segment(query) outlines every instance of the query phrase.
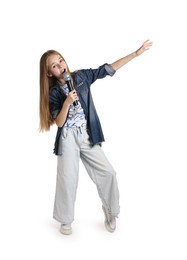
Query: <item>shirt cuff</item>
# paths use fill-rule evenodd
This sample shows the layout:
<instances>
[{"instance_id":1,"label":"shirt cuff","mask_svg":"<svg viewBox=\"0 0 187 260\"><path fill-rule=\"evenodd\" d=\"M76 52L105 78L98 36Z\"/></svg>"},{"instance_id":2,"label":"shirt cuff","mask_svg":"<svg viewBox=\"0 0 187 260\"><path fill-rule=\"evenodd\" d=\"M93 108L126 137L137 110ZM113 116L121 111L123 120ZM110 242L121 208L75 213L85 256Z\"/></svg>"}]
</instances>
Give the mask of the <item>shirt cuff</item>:
<instances>
[{"instance_id":1,"label":"shirt cuff","mask_svg":"<svg viewBox=\"0 0 187 260\"><path fill-rule=\"evenodd\" d=\"M116 72L110 64L105 64L105 69L110 76L113 76L115 73Z\"/></svg>"}]
</instances>

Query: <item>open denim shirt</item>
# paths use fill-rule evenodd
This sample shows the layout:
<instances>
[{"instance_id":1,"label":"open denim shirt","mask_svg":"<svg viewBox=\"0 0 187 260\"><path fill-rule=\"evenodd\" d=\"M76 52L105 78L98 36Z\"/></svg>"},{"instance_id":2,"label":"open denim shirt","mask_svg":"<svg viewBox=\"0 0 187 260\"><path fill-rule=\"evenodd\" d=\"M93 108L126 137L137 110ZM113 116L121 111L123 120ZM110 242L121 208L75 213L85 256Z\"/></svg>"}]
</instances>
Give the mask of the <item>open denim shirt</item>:
<instances>
[{"instance_id":1,"label":"open denim shirt","mask_svg":"<svg viewBox=\"0 0 187 260\"><path fill-rule=\"evenodd\" d=\"M100 121L96 111L91 93L90 88L91 84L95 82L98 79L104 78L108 75L113 76L115 73L115 71L110 64L106 63L96 69L83 69L76 72L73 79L75 88L77 92L81 105L84 111L87 122L87 126L88 132L90 139L92 145L100 144L104 141L104 137ZM66 98L66 96L62 89L61 90L60 85L57 81L56 84L51 88L49 96L50 108L50 112L53 119L55 119L59 113ZM60 139L63 126L58 128L55 141L54 150L55 155L62 155L62 143Z\"/></svg>"}]
</instances>

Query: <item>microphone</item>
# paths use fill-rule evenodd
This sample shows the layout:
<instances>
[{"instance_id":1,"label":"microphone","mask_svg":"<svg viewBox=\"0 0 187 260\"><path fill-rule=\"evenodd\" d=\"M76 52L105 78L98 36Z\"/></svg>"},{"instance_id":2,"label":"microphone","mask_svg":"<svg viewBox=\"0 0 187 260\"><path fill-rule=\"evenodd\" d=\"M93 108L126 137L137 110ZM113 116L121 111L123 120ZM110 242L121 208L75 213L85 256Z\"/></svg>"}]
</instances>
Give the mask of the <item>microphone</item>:
<instances>
[{"instance_id":1,"label":"microphone","mask_svg":"<svg viewBox=\"0 0 187 260\"><path fill-rule=\"evenodd\" d=\"M68 72L65 71L63 74L64 78L69 90L69 92L75 89L72 83L71 78ZM77 106L78 105L78 101L76 99L73 103L74 106Z\"/></svg>"}]
</instances>

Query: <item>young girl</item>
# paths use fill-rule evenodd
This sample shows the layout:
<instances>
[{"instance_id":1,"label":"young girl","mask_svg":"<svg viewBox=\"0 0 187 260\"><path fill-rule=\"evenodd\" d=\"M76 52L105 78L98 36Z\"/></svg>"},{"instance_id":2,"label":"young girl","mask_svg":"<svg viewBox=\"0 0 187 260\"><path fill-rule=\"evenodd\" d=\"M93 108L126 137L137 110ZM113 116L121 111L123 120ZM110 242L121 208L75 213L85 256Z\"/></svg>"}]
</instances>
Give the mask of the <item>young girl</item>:
<instances>
[{"instance_id":1,"label":"young girl","mask_svg":"<svg viewBox=\"0 0 187 260\"><path fill-rule=\"evenodd\" d=\"M54 122L58 127L55 143L54 152L57 156L57 171L56 190L53 215L54 219L61 223L60 230L62 234L68 235L72 233L72 229L71 225L74 220L74 209L78 182L79 160L81 159L91 179L95 183L102 203L102 207L105 217L104 221L106 229L110 232L114 232L116 228L116 218L120 212L119 199L119 191L115 171L107 159L101 147L101 143L104 141L104 137L100 121L95 108L91 93L90 87L97 79L101 79L108 75L113 76L117 70L134 58L142 54L152 46L151 42L148 40L143 43L141 47L134 52L118 60L111 64L104 64L95 69L82 69L71 73L63 56L58 52L54 50L50 50L44 53L40 60L40 131L48 131ZM69 86L74 88L69 90ZM67 75L70 77L67 81Z\"/></svg>"}]
</instances>

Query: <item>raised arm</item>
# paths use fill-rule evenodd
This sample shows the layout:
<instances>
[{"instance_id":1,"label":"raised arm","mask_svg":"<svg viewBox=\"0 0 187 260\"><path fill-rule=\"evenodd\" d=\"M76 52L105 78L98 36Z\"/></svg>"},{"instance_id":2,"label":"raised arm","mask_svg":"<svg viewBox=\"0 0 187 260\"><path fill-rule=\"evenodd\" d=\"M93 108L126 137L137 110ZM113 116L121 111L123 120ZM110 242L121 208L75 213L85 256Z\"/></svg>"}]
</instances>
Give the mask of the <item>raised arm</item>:
<instances>
[{"instance_id":1,"label":"raised arm","mask_svg":"<svg viewBox=\"0 0 187 260\"><path fill-rule=\"evenodd\" d=\"M147 41L143 42L142 46L139 48L134 52L116 61L111 64L111 65L115 71L116 70L117 70L126 64L134 58L140 55L146 51L149 50L152 45L152 41L151 43L149 40L145 40Z\"/></svg>"}]
</instances>

